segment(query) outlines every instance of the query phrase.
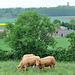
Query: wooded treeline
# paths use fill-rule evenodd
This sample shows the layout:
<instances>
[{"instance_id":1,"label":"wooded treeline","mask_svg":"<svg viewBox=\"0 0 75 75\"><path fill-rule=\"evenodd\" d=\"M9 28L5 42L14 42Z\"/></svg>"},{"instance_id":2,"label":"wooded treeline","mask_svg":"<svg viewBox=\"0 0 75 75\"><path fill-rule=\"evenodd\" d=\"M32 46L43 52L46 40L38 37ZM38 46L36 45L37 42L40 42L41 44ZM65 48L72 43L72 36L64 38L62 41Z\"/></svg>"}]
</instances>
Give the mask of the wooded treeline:
<instances>
[{"instance_id":1,"label":"wooded treeline","mask_svg":"<svg viewBox=\"0 0 75 75\"><path fill-rule=\"evenodd\" d=\"M44 14L45 14L49 17L54 16L75 16L75 7L64 7L58 6L60 7L52 7L48 8L44 7L36 8L4 8L0 9L0 18L15 18L19 15L17 14L23 13L29 10L35 11L36 10L39 14L40 12L41 16Z\"/></svg>"}]
</instances>

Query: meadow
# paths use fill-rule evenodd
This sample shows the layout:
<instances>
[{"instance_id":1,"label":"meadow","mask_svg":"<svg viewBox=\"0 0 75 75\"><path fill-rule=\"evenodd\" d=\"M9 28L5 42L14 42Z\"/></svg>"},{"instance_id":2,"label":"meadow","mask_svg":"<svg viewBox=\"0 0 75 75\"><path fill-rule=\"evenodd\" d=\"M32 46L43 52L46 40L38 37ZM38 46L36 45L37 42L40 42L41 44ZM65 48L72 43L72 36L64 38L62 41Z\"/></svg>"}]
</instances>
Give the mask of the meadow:
<instances>
[{"instance_id":1,"label":"meadow","mask_svg":"<svg viewBox=\"0 0 75 75\"><path fill-rule=\"evenodd\" d=\"M61 21L62 22L69 23L71 19L75 19L75 16L53 16L55 17L51 17L51 21L53 22L53 20L57 19Z\"/></svg>"},{"instance_id":2,"label":"meadow","mask_svg":"<svg viewBox=\"0 0 75 75\"><path fill-rule=\"evenodd\" d=\"M1 61L0 62L0 75L75 75L75 62L67 62L61 61L63 62L57 61L56 62L56 66L55 71L53 68L51 71L50 67L45 67L44 71L42 73L37 67L37 70L33 69L32 67L28 67L26 72L25 70L24 72L24 68L23 70L22 68L20 72L17 72L16 66L19 64L20 60L16 60L18 59L14 60L10 60L4 61L5 60ZM70 44L67 38L63 37L58 37L60 38L56 38L54 39L58 42L57 43L55 47L55 49L59 47L62 47L67 49ZM0 40L0 49L1 49L5 51L11 51L12 50L5 42L4 44L4 40ZM0 18L0 23L13 22L16 20L14 19L3 19L1 20ZM69 19L64 19L61 21L68 22L71 20ZM4 29L4 25L0 25L0 29ZM48 49L53 49L50 47L48 47ZM55 19L50 20L52 21Z\"/></svg>"},{"instance_id":3,"label":"meadow","mask_svg":"<svg viewBox=\"0 0 75 75\"><path fill-rule=\"evenodd\" d=\"M43 72L41 71L37 68L38 69L33 69L33 67L27 67L27 71L24 71L24 69L21 69L18 73L16 67L19 63L21 61L19 60L10 60L6 61L0 61L0 75L75 75L75 63L73 62L60 62L56 61L56 65L55 68L56 66L55 71L53 68L52 71L50 67L45 67L44 71Z\"/></svg>"}]
</instances>

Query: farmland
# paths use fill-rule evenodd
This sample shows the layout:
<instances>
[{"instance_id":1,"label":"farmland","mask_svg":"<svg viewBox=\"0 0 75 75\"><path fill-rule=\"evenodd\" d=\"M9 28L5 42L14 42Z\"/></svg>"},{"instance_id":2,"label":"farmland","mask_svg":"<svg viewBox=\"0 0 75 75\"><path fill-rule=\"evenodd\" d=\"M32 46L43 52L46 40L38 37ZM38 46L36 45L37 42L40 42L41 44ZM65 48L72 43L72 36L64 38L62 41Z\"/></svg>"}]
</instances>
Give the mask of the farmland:
<instances>
[{"instance_id":1,"label":"farmland","mask_svg":"<svg viewBox=\"0 0 75 75\"><path fill-rule=\"evenodd\" d=\"M51 22L53 22L53 20L57 19L63 22L68 22L72 19L75 19L75 16L57 16L53 17L49 17L51 18ZM17 19L15 18L16 19L12 18L14 19L0 19L0 23L13 22Z\"/></svg>"},{"instance_id":2,"label":"farmland","mask_svg":"<svg viewBox=\"0 0 75 75\"><path fill-rule=\"evenodd\" d=\"M36 70L31 67L28 67L26 72L25 70L24 72L24 68L23 70L22 68L20 72L17 72L16 66L19 64L20 60L9 60L7 61L0 61L0 75L75 75L75 63L73 62L60 62L56 61L56 66L55 71L53 68L51 71L50 67L45 67L44 71L42 72L37 68Z\"/></svg>"},{"instance_id":3,"label":"farmland","mask_svg":"<svg viewBox=\"0 0 75 75\"><path fill-rule=\"evenodd\" d=\"M1 62L0 60L0 75L61 75L59 74L64 75L75 75L75 62L74 61L72 62L58 61L56 61L56 66L55 70L51 70L50 67L45 67L45 68L44 72L42 72L38 69L36 70L31 67L28 67L26 72L25 70L25 73L23 68L20 72L17 72L16 67L19 63L21 61L17 59L13 60L14 59L11 60L7 59L7 61L4 61L4 58ZM68 47L70 44L67 38L63 37L58 37L60 38L56 38L54 39L58 42L57 43L55 47L56 50L59 46L60 47L68 49ZM4 40L0 40L0 49L5 51L9 51L8 52L12 50L5 42L4 44ZM4 20L0 22L0 23L13 22L16 20L14 19L10 21L10 19L6 20ZM4 29L4 25L0 25L0 29ZM63 19L64 21L69 22L70 19ZM50 46L48 49L52 49Z\"/></svg>"},{"instance_id":4,"label":"farmland","mask_svg":"<svg viewBox=\"0 0 75 75\"><path fill-rule=\"evenodd\" d=\"M0 23L12 22L16 21L14 20L16 19L0 19Z\"/></svg>"}]
</instances>

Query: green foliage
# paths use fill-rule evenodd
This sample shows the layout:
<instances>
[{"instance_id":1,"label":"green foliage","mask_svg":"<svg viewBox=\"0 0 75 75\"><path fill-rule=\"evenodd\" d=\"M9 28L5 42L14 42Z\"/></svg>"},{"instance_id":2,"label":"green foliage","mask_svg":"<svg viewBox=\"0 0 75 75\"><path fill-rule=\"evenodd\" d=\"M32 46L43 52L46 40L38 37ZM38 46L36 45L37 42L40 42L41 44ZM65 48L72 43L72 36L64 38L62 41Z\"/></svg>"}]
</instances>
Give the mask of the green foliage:
<instances>
[{"instance_id":1,"label":"green foliage","mask_svg":"<svg viewBox=\"0 0 75 75\"><path fill-rule=\"evenodd\" d=\"M56 50L46 50L46 51L42 51L42 54L41 51L35 51L34 53L32 52L33 54L35 54L35 52L36 52L36 55L40 56L40 57L46 57L46 56L54 56L57 61L75 61L75 49L73 48L73 49L69 49L67 50L65 48L59 47L59 48L57 48ZM15 53L15 51L4 51L0 49L0 60L17 59L19 58L19 59L22 59L23 55L21 54L22 52L20 53L20 55L18 55L19 52L17 52ZM37 54L38 53L38 54ZM21 55L21 56L20 56Z\"/></svg>"},{"instance_id":2,"label":"green foliage","mask_svg":"<svg viewBox=\"0 0 75 75\"><path fill-rule=\"evenodd\" d=\"M64 26L68 28L69 29L75 30L75 25L69 23L65 23L63 22L62 21L61 26Z\"/></svg>"},{"instance_id":3,"label":"green foliage","mask_svg":"<svg viewBox=\"0 0 75 75\"><path fill-rule=\"evenodd\" d=\"M9 22L7 23L6 23L5 27L7 30L11 30L12 31L14 27L14 24Z\"/></svg>"},{"instance_id":4,"label":"green foliage","mask_svg":"<svg viewBox=\"0 0 75 75\"><path fill-rule=\"evenodd\" d=\"M75 20L71 19L70 22L71 24L75 25Z\"/></svg>"},{"instance_id":5,"label":"green foliage","mask_svg":"<svg viewBox=\"0 0 75 75\"><path fill-rule=\"evenodd\" d=\"M66 35L67 39L68 37L71 45L70 46L70 47L75 49L75 31L73 32L72 32Z\"/></svg>"},{"instance_id":6,"label":"green foliage","mask_svg":"<svg viewBox=\"0 0 75 75\"><path fill-rule=\"evenodd\" d=\"M0 39L3 39L3 35L1 31L0 34Z\"/></svg>"},{"instance_id":7,"label":"green foliage","mask_svg":"<svg viewBox=\"0 0 75 75\"><path fill-rule=\"evenodd\" d=\"M61 21L56 19L52 22L55 24L57 24L57 22L60 26L61 22Z\"/></svg>"},{"instance_id":8,"label":"green foliage","mask_svg":"<svg viewBox=\"0 0 75 75\"><path fill-rule=\"evenodd\" d=\"M12 28L10 25L12 24L9 24L10 27L8 28L11 28L7 38L5 38L6 42L8 42L10 46L10 47L14 49L16 53L16 56L20 58L23 54L31 53L36 54L34 55L40 54L40 56L46 51L48 46L50 46L54 47L56 43L53 37L50 37L46 34L50 33L51 35L55 32L55 28L54 23L53 25L50 21L50 17L49 19L45 14L43 17L35 11L34 12L32 11L28 11L26 12L22 14L22 13L20 14L15 22L15 24Z\"/></svg>"},{"instance_id":9,"label":"green foliage","mask_svg":"<svg viewBox=\"0 0 75 75\"><path fill-rule=\"evenodd\" d=\"M49 56L54 56L56 60L61 61L75 61L75 48L66 50L65 48L59 47L55 50L49 50L45 53L43 57L47 56L51 55Z\"/></svg>"}]
</instances>

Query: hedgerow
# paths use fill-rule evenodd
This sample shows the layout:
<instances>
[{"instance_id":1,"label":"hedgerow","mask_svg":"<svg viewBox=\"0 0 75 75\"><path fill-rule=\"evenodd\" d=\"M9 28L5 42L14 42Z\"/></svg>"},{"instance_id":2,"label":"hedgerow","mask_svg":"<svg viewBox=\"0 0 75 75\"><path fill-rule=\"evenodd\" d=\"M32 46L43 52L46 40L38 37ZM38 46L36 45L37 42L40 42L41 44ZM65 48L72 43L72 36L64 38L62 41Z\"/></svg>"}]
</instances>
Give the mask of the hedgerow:
<instances>
[{"instance_id":1,"label":"hedgerow","mask_svg":"<svg viewBox=\"0 0 75 75\"><path fill-rule=\"evenodd\" d=\"M41 57L52 56L54 56L57 61L75 61L75 49L74 48L72 49L67 50L64 48L60 47L55 50L44 50L44 52L37 51L33 52L34 51L30 52ZM23 54L21 53L17 56L15 52L12 52L4 51L0 49L0 60L4 60L13 59L20 59L21 61ZM17 51L17 53L18 53L18 52ZM26 54L27 54L27 53L26 52Z\"/></svg>"}]
</instances>

